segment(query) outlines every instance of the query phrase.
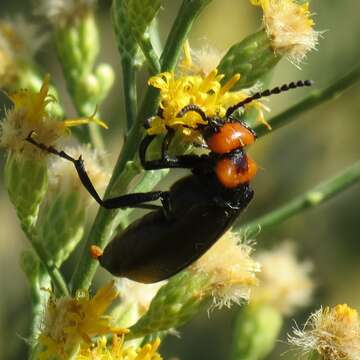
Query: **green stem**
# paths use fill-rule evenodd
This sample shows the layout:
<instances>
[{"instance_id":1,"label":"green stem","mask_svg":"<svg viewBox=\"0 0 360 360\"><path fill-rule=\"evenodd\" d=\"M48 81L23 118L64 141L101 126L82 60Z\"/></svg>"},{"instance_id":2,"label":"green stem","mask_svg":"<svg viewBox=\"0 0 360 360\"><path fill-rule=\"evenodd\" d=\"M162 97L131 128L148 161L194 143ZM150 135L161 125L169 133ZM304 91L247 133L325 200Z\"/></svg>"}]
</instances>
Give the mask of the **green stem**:
<instances>
[{"instance_id":1,"label":"green stem","mask_svg":"<svg viewBox=\"0 0 360 360\"><path fill-rule=\"evenodd\" d=\"M88 289L98 266L98 262L91 259L88 250L91 245L96 245L103 248L107 245L114 230L116 215L121 210L111 211L100 208L84 247L71 281L73 292L77 289ZM162 67L162 71L172 71L176 64L180 54L183 42L186 38L190 30L193 23L200 13L204 6L208 4L211 0L184 0L172 29L168 37L161 60ZM118 180L124 170L126 164L136 156L143 133L142 123L145 119L155 113L158 105L158 91L153 88L148 88L143 103L136 120L131 128L122 150L117 161L111 180L105 194L105 198L112 192L113 186ZM148 174L145 176L150 185L155 183Z\"/></svg>"},{"instance_id":2,"label":"green stem","mask_svg":"<svg viewBox=\"0 0 360 360\"><path fill-rule=\"evenodd\" d=\"M123 57L122 60L123 87L124 91L127 123L127 130L131 129L131 128L134 123L136 119L137 107L137 98L136 75L136 69L135 65L134 60L127 57Z\"/></svg>"},{"instance_id":3,"label":"green stem","mask_svg":"<svg viewBox=\"0 0 360 360\"><path fill-rule=\"evenodd\" d=\"M147 61L149 67L152 74L156 74L160 72L160 62L151 42L149 34L146 31L139 40L138 42L145 57Z\"/></svg>"},{"instance_id":4,"label":"green stem","mask_svg":"<svg viewBox=\"0 0 360 360\"><path fill-rule=\"evenodd\" d=\"M45 274L40 270L42 272L37 275L36 281L29 284L30 286L30 292L32 311L32 317L30 339L30 353L29 359L33 360L38 359L38 353L40 345L38 343L38 338L41 331L44 320L44 310L49 298L49 293L44 289L48 289L51 284L48 274Z\"/></svg>"},{"instance_id":5,"label":"green stem","mask_svg":"<svg viewBox=\"0 0 360 360\"><path fill-rule=\"evenodd\" d=\"M23 226L23 230L28 238L30 243L40 260L47 272L51 278L56 288L61 296L65 296L69 295L69 292L66 283L59 270L51 260L49 260L49 257L46 251L40 242L37 241L33 232L27 228Z\"/></svg>"},{"instance_id":6,"label":"green stem","mask_svg":"<svg viewBox=\"0 0 360 360\"><path fill-rule=\"evenodd\" d=\"M183 43L187 36L194 22L197 18L205 6L209 4L212 0L183 0L183 2L177 16L174 24L168 37L167 42L161 57L162 71L166 71L174 68L179 57L182 47Z\"/></svg>"},{"instance_id":7,"label":"green stem","mask_svg":"<svg viewBox=\"0 0 360 360\"><path fill-rule=\"evenodd\" d=\"M313 352L310 352L307 359L310 360L321 360L323 359L321 355L315 350L311 351Z\"/></svg>"},{"instance_id":8,"label":"green stem","mask_svg":"<svg viewBox=\"0 0 360 360\"><path fill-rule=\"evenodd\" d=\"M342 92L360 80L360 66L357 66L345 76L336 81L328 87L322 90L314 90L304 99L295 105L276 116L272 118L269 122L273 130L281 127L295 120L296 116L325 102L336 98L342 94ZM271 133L264 124L259 124L254 129L258 136L259 137Z\"/></svg>"},{"instance_id":9,"label":"green stem","mask_svg":"<svg viewBox=\"0 0 360 360\"><path fill-rule=\"evenodd\" d=\"M281 223L291 217L304 211L319 205L345 190L354 184L360 181L360 160L346 170L336 176L295 198L286 204L255 220L249 223L236 228L236 230L241 231L247 238L251 238L259 232Z\"/></svg>"}]
</instances>

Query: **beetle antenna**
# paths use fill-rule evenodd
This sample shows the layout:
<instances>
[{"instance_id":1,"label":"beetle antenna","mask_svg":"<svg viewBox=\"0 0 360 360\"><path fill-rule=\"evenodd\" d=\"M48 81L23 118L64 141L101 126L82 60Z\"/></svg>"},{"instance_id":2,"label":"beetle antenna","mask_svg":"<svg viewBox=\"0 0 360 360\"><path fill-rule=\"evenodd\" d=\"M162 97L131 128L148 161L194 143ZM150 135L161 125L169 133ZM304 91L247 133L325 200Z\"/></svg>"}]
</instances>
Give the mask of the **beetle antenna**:
<instances>
[{"instance_id":1,"label":"beetle antenna","mask_svg":"<svg viewBox=\"0 0 360 360\"><path fill-rule=\"evenodd\" d=\"M184 116L187 113L192 111L197 113L201 116L204 121L209 121L209 119L208 117L202 109L198 106L194 104L190 104L186 106L177 114L176 118L177 117L180 118Z\"/></svg>"},{"instance_id":2,"label":"beetle antenna","mask_svg":"<svg viewBox=\"0 0 360 360\"><path fill-rule=\"evenodd\" d=\"M256 93L235 105L228 108L226 113L226 117L228 117L232 115L235 111L244 106L250 103L255 100L257 100L261 98L281 93L290 90L298 88L312 86L314 82L311 80L300 80L296 82L292 82L288 84L285 84L280 87L278 86L272 89L269 89L262 91Z\"/></svg>"}]
</instances>

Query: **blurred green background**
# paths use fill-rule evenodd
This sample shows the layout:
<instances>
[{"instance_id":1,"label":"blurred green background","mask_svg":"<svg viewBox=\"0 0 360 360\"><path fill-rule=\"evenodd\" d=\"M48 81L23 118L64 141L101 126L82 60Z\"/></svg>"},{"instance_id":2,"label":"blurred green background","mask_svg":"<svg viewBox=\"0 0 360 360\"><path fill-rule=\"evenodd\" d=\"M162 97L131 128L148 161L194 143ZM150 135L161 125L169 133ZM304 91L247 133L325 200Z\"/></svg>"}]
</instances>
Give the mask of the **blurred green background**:
<instances>
[{"instance_id":1,"label":"blurred green background","mask_svg":"<svg viewBox=\"0 0 360 360\"><path fill-rule=\"evenodd\" d=\"M360 158L360 85L346 91L344 96L303 115L289 126L261 139L250 151L262 169L254 182L255 199L243 218L246 221L272 209L352 164ZM326 204L291 219L285 223L259 235L257 239L258 247L268 247L285 239L292 239L297 242L300 255L314 262L314 276L318 287L312 306L295 316L297 323L301 324L309 312L323 304L347 303L360 310L360 238L359 234L360 206L360 186L355 186ZM326 86L358 63L360 56L360 24L358 18L360 11L360 2L352 0L337 0L327 1L313 0L312 5L317 30L324 30L317 52L312 52L300 70L284 60L278 66L273 78L273 85L300 79L314 78L317 87ZM24 359L26 352L26 340L30 312L28 293L25 278L19 266L19 254L27 245L3 185L0 179L0 359ZM235 306L232 310L214 311L210 315L205 312L181 330L181 338L171 336L162 344L162 353L166 359L180 358L185 360L206 359L211 360L227 358L231 337L233 320L237 310ZM250 5L248 0L213 0L200 17L191 33L190 42L194 48L207 44L223 51L257 29L260 24L260 11ZM99 59L113 64L117 74L117 81L104 107L104 118L110 125L110 130L103 133L109 145L109 159L115 159L121 142L121 125L124 120L123 98L121 86L120 63L109 19L110 0L99 0L98 15L103 48ZM51 39L36 57L45 72L49 72L60 89L68 114L73 114ZM0 18L10 18L22 14L29 19L34 8L29 0L0 1ZM165 6L160 15L161 34L164 40L180 4L180 0L164 1ZM271 98L272 115L288 107L306 94L306 89ZM272 356L275 360L287 349L287 345L280 341ZM279 340L285 341L287 332L294 323L289 320ZM69 279L74 257L65 266L65 274ZM2 172L5 156L0 154L0 172ZM283 358L291 358L295 354L287 353Z\"/></svg>"}]
</instances>

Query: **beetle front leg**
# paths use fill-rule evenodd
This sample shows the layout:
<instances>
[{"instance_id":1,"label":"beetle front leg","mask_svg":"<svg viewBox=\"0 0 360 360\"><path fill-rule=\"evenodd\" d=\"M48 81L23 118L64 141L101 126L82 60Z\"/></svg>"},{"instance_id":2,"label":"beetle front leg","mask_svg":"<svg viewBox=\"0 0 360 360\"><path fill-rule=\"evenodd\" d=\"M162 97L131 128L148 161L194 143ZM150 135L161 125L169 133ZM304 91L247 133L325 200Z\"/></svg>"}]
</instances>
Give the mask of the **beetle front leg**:
<instances>
[{"instance_id":1,"label":"beetle front leg","mask_svg":"<svg viewBox=\"0 0 360 360\"><path fill-rule=\"evenodd\" d=\"M145 170L154 170L176 168L192 169L201 161L199 156L195 155L185 155L170 157L167 154L167 148L171 140L173 135L171 133L169 137L165 136L164 142L162 145L162 157L158 160L146 160L146 153L149 146L156 136L154 135L146 135L140 144L139 153L140 160L142 165Z\"/></svg>"},{"instance_id":2,"label":"beetle front leg","mask_svg":"<svg viewBox=\"0 0 360 360\"><path fill-rule=\"evenodd\" d=\"M73 163L80 179L83 185L89 193L99 205L107 209L126 208L141 208L154 210L162 207L150 204L145 204L143 203L159 200L161 200L166 218L170 218L171 216L170 211L169 196L168 192L160 191L156 191L144 193L138 193L128 194L113 198L102 200L93 185L88 175L84 166L84 162L81 156L77 159L72 157L63 151L59 151L51 146L47 146L38 142L32 138L32 134L31 132L25 140L39 148Z\"/></svg>"}]
</instances>

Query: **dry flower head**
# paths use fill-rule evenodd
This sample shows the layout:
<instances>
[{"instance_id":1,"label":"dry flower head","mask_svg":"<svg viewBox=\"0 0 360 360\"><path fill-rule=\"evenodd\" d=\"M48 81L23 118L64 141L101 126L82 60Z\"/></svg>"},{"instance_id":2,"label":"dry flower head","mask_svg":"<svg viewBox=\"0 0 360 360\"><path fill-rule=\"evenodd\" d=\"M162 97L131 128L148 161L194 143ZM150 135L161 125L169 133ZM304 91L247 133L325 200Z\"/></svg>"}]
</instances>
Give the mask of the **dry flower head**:
<instances>
[{"instance_id":1,"label":"dry flower head","mask_svg":"<svg viewBox=\"0 0 360 360\"><path fill-rule=\"evenodd\" d=\"M260 282L258 287L254 289L251 301L255 303L266 303L271 305L285 315L291 315L298 307L302 307L308 305L311 299L312 293L314 288L314 284L310 276L313 267L311 263L307 261L301 262L296 258L294 243L286 242L272 250L260 252L256 257L261 266L261 272L259 275Z\"/></svg>"},{"instance_id":2,"label":"dry flower head","mask_svg":"<svg viewBox=\"0 0 360 360\"><path fill-rule=\"evenodd\" d=\"M206 274L209 278L208 284L204 291L210 293L213 298L213 307L220 307L225 306L230 307L232 303L238 304L249 299L252 288L258 284L257 274L260 270L260 265L251 257L252 249L251 244L240 243L240 239L235 233L228 231L215 243L211 249L189 268L190 271L198 272Z\"/></svg>"},{"instance_id":3,"label":"dry flower head","mask_svg":"<svg viewBox=\"0 0 360 360\"><path fill-rule=\"evenodd\" d=\"M312 15L309 9L309 3L299 4L294 0L251 0L252 4L262 7L263 13L263 22L274 51L279 54L284 55L293 63L298 66L304 59L308 52L315 49L318 43L319 32L313 29L315 24L312 19Z\"/></svg>"},{"instance_id":4,"label":"dry flower head","mask_svg":"<svg viewBox=\"0 0 360 360\"><path fill-rule=\"evenodd\" d=\"M310 316L303 329L295 328L292 335L289 336L289 342L298 347L303 351L305 356L313 351L317 351L323 360L360 360L360 322L358 312L345 304L339 304L332 308L328 307L322 308Z\"/></svg>"}]
</instances>

